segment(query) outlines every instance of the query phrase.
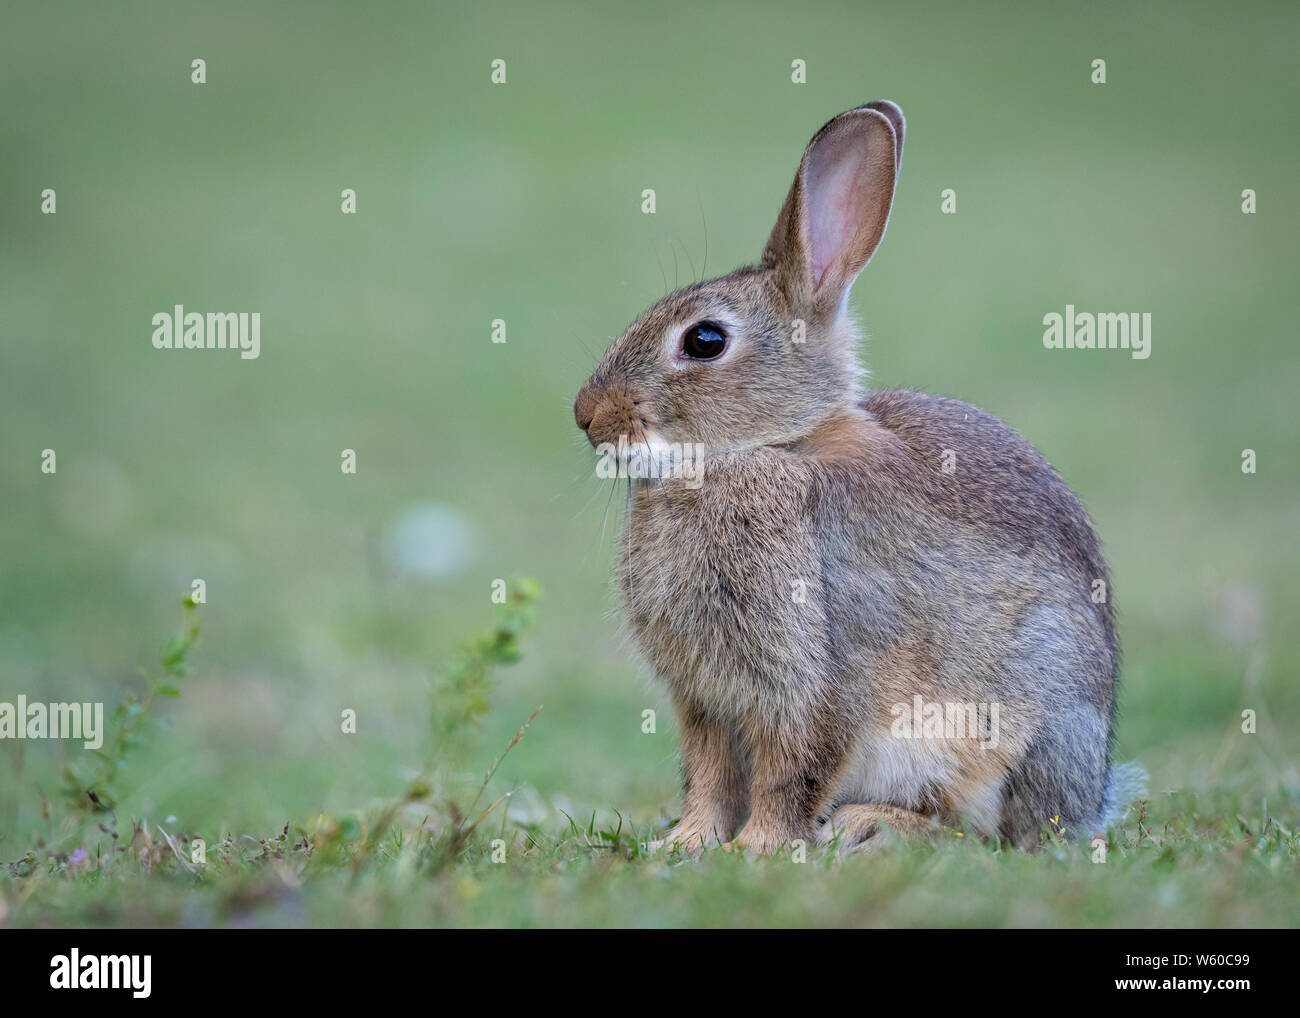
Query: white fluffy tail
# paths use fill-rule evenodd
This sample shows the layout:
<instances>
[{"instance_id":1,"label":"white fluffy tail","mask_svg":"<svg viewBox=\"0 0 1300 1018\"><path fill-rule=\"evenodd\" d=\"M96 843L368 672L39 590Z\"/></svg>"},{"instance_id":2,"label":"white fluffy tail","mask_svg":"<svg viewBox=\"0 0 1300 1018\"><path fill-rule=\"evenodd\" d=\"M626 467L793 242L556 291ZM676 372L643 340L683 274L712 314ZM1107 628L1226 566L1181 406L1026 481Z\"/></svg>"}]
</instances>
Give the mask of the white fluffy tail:
<instances>
[{"instance_id":1,"label":"white fluffy tail","mask_svg":"<svg viewBox=\"0 0 1300 1018\"><path fill-rule=\"evenodd\" d=\"M1127 815L1134 802L1146 794L1147 780L1147 772L1136 760L1125 763L1111 766L1108 773L1101 813L1101 827L1106 828L1117 826Z\"/></svg>"}]
</instances>

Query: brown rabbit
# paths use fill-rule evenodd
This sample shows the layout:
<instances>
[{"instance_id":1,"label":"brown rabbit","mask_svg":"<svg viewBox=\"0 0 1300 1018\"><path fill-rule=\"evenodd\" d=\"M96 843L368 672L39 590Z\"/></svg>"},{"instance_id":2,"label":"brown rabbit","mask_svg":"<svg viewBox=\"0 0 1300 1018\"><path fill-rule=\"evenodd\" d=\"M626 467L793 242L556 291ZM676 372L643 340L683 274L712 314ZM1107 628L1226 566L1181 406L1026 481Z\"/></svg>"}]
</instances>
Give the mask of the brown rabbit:
<instances>
[{"instance_id":1,"label":"brown rabbit","mask_svg":"<svg viewBox=\"0 0 1300 1018\"><path fill-rule=\"evenodd\" d=\"M849 288L881 242L891 208L905 134L899 106L882 100L847 111L818 130L807 149L759 264L673 293L644 314L612 345L574 402L577 423L600 450L623 443L620 463L632 473L657 475L632 484L620 572L628 622L639 647L666 683L680 718L684 811L669 840L692 848L727 840L766 853L799 838L859 845L885 825L903 835L963 819L973 830L1032 847L1048 826L1083 837L1117 820L1140 786L1141 769L1109 765L1119 657L1107 570L1088 517L1052 467L1018 433L967 403L905 391L865 391L848 310Z\"/></svg>"}]
</instances>

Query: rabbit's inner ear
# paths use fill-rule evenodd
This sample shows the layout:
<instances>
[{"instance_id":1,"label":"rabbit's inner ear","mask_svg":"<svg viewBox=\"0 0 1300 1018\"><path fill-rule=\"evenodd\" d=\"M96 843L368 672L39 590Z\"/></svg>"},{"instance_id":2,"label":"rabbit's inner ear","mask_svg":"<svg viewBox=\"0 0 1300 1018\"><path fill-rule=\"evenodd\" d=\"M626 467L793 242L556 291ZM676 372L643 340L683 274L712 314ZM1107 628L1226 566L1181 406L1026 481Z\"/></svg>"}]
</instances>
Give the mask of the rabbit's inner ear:
<instances>
[{"instance_id":1,"label":"rabbit's inner ear","mask_svg":"<svg viewBox=\"0 0 1300 1018\"><path fill-rule=\"evenodd\" d=\"M829 138L812 152L807 169L808 205L808 233L811 249L811 275L814 291L819 289L827 271L835 261L849 256L861 222L870 216L871 210L866 199L872 184L872 166L866 154L848 137Z\"/></svg>"},{"instance_id":2,"label":"rabbit's inner ear","mask_svg":"<svg viewBox=\"0 0 1300 1018\"><path fill-rule=\"evenodd\" d=\"M814 140L805 157L804 184L809 271L816 304L827 311L838 306L855 278L869 261L883 237L893 199L896 173L896 135L888 118L876 110L858 109L837 118Z\"/></svg>"}]
</instances>

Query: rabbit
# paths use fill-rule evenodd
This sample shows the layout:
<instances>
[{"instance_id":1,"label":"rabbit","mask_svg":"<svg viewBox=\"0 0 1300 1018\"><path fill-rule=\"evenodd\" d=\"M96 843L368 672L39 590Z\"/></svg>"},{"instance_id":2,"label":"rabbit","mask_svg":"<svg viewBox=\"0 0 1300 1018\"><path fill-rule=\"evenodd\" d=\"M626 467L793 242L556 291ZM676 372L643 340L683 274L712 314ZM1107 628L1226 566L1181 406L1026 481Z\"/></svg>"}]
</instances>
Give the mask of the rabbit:
<instances>
[{"instance_id":1,"label":"rabbit","mask_svg":"<svg viewBox=\"0 0 1300 1018\"><path fill-rule=\"evenodd\" d=\"M626 449L621 463L682 462L669 450L699 449L696 484L674 469L640 471L630 491L617 572L627 626L639 650L666 686L679 720L683 786L682 816L665 841L692 851L719 844L769 854L798 841L865 849L887 827L901 837L919 836L954 824L1029 849L1047 832L1083 838L1117 822L1141 787L1140 767L1111 765L1119 656L1109 575L1093 527L1075 495L1030 444L1011 428L969 404L917 392L867 390L848 307L849 290L885 235L900 167L906 121L898 105L876 100L833 117L810 141L758 264L676 291L645 312L611 345L573 404L576 423L597 450ZM979 734L914 722L966 704L983 711Z\"/></svg>"}]
</instances>

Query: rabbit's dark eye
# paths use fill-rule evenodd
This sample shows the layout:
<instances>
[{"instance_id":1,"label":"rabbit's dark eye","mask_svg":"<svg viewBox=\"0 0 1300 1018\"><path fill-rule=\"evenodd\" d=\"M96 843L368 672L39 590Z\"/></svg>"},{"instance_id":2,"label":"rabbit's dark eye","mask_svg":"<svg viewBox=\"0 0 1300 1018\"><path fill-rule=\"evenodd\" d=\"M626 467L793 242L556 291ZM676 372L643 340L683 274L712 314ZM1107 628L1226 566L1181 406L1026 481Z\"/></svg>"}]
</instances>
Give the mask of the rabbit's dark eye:
<instances>
[{"instance_id":1,"label":"rabbit's dark eye","mask_svg":"<svg viewBox=\"0 0 1300 1018\"><path fill-rule=\"evenodd\" d=\"M727 337L721 327L709 322L701 322L688 329L682 336L682 351L689 359L708 360L718 357L726 349Z\"/></svg>"}]
</instances>

